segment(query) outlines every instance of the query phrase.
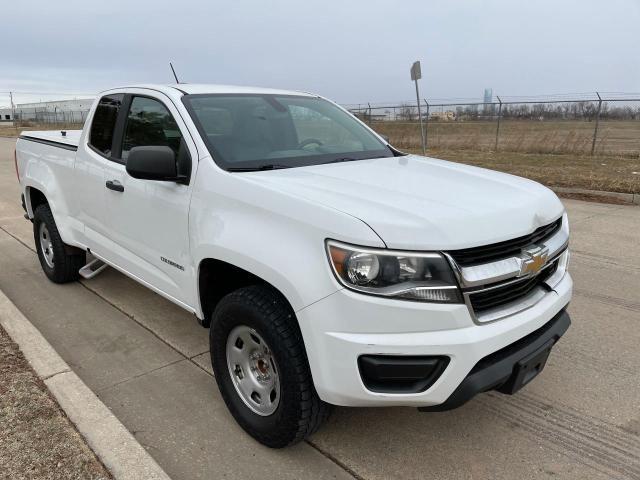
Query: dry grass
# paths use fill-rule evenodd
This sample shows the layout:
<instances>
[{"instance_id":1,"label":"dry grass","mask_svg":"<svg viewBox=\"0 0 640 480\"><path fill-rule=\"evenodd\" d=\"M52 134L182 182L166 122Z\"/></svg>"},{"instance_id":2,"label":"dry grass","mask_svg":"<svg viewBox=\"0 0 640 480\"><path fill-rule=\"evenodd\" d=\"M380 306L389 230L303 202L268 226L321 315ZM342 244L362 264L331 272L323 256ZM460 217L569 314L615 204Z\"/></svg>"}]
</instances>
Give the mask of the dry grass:
<instances>
[{"instance_id":1,"label":"dry grass","mask_svg":"<svg viewBox=\"0 0 640 480\"><path fill-rule=\"evenodd\" d=\"M595 123L584 121L544 121L522 120L503 120L501 124L498 147L500 151L524 153L577 154L590 154ZM438 150L494 150L497 122L481 121L458 122L430 121L427 130L429 147ZM613 155L638 158L640 154L640 121L601 121L596 144L596 154L601 155ZM415 122L373 122L372 127L381 133L390 137L391 143L401 148L420 148L421 142L419 124Z\"/></svg>"},{"instance_id":2,"label":"dry grass","mask_svg":"<svg viewBox=\"0 0 640 480\"><path fill-rule=\"evenodd\" d=\"M535 121L505 121L501 126L498 152L493 151L495 143L496 122L473 122L430 122L428 129L428 155L506 172L533 179L551 187L580 188L629 193L640 193L640 121L615 121L601 122L595 156L590 155L594 123L590 122L568 121L539 122ZM403 150L421 154L421 141L419 124L403 122L374 122L373 128L389 137L392 144Z\"/></svg>"},{"instance_id":3,"label":"dry grass","mask_svg":"<svg viewBox=\"0 0 640 480\"><path fill-rule=\"evenodd\" d=\"M21 126L10 126L6 124L0 124L0 137L18 137L22 131L37 130L71 130L82 129L82 124L40 124L26 123Z\"/></svg>"},{"instance_id":4,"label":"dry grass","mask_svg":"<svg viewBox=\"0 0 640 480\"><path fill-rule=\"evenodd\" d=\"M428 155L434 157L497 170L532 179L551 187L581 188L595 190L629 193L640 193L640 159L615 156L595 156L568 154L530 154L511 152L472 151L468 150L451 151L433 150L429 149ZM412 149L413 153L421 153L417 150Z\"/></svg>"},{"instance_id":5,"label":"dry grass","mask_svg":"<svg viewBox=\"0 0 640 480\"><path fill-rule=\"evenodd\" d=\"M0 326L0 478L15 479L112 479L110 475L92 452L50 395L44 384L36 375L20 352L17 346Z\"/></svg>"}]
</instances>

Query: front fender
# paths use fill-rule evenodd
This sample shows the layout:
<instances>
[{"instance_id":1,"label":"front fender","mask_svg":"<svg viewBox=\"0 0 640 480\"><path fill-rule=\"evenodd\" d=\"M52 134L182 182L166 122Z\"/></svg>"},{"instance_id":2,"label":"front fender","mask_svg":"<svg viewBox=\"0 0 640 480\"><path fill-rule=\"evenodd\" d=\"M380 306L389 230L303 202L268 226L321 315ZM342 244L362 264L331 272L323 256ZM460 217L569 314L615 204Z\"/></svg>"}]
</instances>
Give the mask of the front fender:
<instances>
[{"instance_id":1,"label":"front fender","mask_svg":"<svg viewBox=\"0 0 640 480\"><path fill-rule=\"evenodd\" d=\"M278 289L287 299L295 312L333 293L341 288L331 271L325 248L325 239L330 238L376 247L385 247L379 237L362 221L337 210L244 180L243 176L220 171L210 159L201 161L190 210L190 233L192 251L196 265L208 258L225 261L252 273Z\"/></svg>"}]
</instances>

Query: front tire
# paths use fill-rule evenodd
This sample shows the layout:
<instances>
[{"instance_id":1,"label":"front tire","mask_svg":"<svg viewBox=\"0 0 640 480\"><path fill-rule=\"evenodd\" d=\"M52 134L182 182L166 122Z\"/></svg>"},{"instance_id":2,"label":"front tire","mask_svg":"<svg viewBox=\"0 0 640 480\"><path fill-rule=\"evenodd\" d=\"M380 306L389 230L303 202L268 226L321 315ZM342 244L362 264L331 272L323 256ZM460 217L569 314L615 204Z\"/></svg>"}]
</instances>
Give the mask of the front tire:
<instances>
[{"instance_id":1,"label":"front tire","mask_svg":"<svg viewBox=\"0 0 640 480\"><path fill-rule=\"evenodd\" d=\"M267 286L258 285L242 288L229 294L220 301L212 316L210 332L210 344L211 358L216 380L225 403L240 426L260 443L273 448L281 448L298 442L315 432L329 415L331 406L320 399L314 387L301 334L294 313L286 301L274 290Z\"/></svg>"},{"instance_id":2,"label":"front tire","mask_svg":"<svg viewBox=\"0 0 640 480\"><path fill-rule=\"evenodd\" d=\"M48 204L42 204L37 207L34 212L33 225L34 237L36 249L43 271L50 280L56 283L65 283L77 280L79 276L79 269L86 264L86 253L79 249L67 245L62 241L51 211Z\"/></svg>"}]
</instances>

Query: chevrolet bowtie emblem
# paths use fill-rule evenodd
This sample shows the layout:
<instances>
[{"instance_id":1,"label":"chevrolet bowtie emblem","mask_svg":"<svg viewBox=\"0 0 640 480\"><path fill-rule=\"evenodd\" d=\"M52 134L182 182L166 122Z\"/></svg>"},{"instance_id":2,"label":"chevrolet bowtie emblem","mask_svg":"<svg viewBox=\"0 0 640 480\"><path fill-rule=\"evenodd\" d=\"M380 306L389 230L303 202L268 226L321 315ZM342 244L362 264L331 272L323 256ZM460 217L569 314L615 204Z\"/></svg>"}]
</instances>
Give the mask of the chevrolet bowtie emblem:
<instances>
[{"instance_id":1,"label":"chevrolet bowtie emblem","mask_svg":"<svg viewBox=\"0 0 640 480\"><path fill-rule=\"evenodd\" d=\"M521 261L521 265L520 276L529 276L537 274L546 264L548 256L548 249L545 247L533 247L522 250L523 257Z\"/></svg>"}]
</instances>

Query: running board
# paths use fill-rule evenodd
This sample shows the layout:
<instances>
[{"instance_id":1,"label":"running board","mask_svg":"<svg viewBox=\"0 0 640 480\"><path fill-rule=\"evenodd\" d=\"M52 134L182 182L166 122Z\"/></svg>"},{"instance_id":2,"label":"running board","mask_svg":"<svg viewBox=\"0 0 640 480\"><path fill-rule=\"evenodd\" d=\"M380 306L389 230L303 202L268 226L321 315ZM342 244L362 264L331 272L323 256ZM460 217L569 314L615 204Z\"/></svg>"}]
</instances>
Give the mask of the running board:
<instances>
[{"instance_id":1,"label":"running board","mask_svg":"<svg viewBox=\"0 0 640 480\"><path fill-rule=\"evenodd\" d=\"M106 269L108 265L101 260L95 259L83 267L79 271L79 275L85 279L90 279L94 277Z\"/></svg>"}]
</instances>

